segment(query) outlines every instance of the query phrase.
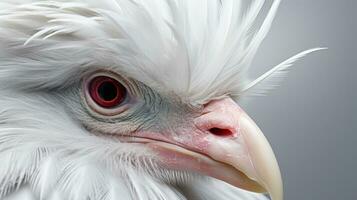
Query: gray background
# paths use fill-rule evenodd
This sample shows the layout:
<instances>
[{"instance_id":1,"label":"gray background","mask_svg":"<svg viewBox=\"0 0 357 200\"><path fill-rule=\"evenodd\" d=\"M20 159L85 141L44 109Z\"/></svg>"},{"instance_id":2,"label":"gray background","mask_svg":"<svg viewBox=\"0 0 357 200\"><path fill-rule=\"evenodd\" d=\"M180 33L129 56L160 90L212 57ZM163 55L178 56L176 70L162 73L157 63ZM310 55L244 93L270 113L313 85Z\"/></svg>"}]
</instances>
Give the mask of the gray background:
<instances>
[{"instance_id":1,"label":"gray background","mask_svg":"<svg viewBox=\"0 0 357 200\"><path fill-rule=\"evenodd\" d=\"M284 179L286 200L357 200L357 91L357 46L357 0L283 0L275 22L269 35L259 52L254 65L254 75L261 74L283 60L302 50L314 47L328 47L329 50L315 53L298 62L280 87L265 97L258 97L247 102L243 102L243 106L256 121L271 142L279 161Z\"/></svg>"}]
</instances>

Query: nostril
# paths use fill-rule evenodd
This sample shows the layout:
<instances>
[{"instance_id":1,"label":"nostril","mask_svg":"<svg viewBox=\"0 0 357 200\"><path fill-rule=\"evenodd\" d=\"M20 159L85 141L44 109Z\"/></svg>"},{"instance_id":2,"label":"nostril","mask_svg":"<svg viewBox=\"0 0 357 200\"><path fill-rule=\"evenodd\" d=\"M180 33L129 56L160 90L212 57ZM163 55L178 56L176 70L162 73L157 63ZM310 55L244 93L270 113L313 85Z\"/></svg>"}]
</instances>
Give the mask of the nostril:
<instances>
[{"instance_id":1,"label":"nostril","mask_svg":"<svg viewBox=\"0 0 357 200\"><path fill-rule=\"evenodd\" d=\"M215 128L211 128L210 130L209 128L209 132L215 135L220 136L229 136L233 135L232 131L231 131L228 129Z\"/></svg>"}]
</instances>

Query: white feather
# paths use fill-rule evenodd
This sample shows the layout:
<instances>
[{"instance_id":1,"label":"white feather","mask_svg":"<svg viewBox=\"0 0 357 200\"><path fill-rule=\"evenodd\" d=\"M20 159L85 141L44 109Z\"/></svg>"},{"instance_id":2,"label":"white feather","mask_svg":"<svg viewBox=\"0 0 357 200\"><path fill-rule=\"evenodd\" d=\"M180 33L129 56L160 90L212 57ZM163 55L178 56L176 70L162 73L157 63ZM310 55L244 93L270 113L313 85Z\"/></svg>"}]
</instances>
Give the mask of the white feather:
<instances>
[{"instance_id":1,"label":"white feather","mask_svg":"<svg viewBox=\"0 0 357 200\"><path fill-rule=\"evenodd\" d=\"M242 88L242 94L240 95L262 95L278 86L282 80L282 79L286 77L287 73L295 62L307 55L313 52L323 50L327 48L315 48L313 49L307 50L300 53L288 59L270 70L255 80L251 82L249 82L246 86Z\"/></svg>"},{"instance_id":2,"label":"white feather","mask_svg":"<svg viewBox=\"0 0 357 200\"><path fill-rule=\"evenodd\" d=\"M45 200L52 196L55 190L54 189L57 181L60 174L57 173L59 172L58 165L58 160L54 157L49 156L41 162L40 166L38 169L36 174L32 177L35 180L31 180L33 189L38 194L39 198L39 200Z\"/></svg>"},{"instance_id":3,"label":"white feather","mask_svg":"<svg viewBox=\"0 0 357 200\"><path fill-rule=\"evenodd\" d=\"M127 199L131 199L131 193L127 185L126 185L122 182L120 182L114 179L110 178L109 185L109 190L107 194L104 199L107 200L112 200Z\"/></svg>"},{"instance_id":4,"label":"white feather","mask_svg":"<svg viewBox=\"0 0 357 200\"><path fill-rule=\"evenodd\" d=\"M249 193L232 187L219 181L186 172L163 170L153 162L154 155L143 148L111 139L94 136L97 130L110 133L125 130L125 126L101 121L88 114L83 107L78 91L72 88L79 86L82 77L94 70L110 70L137 81L164 97L173 93L183 102L190 104L200 104L225 95L240 95L269 80L268 76L278 77L296 60L318 48L304 52L284 62L248 85L243 85L246 75L256 51L268 32L277 11L280 0L275 0L261 27L256 25L265 1L261 0L244 1L240 0L154 0L150 1L142 0L2 0L0 6L0 200L24 187L28 198L59 200L83 200L88 198L103 200L178 200L193 199L197 200L236 199L267 199L262 195Z\"/></svg>"},{"instance_id":5,"label":"white feather","mask_svg":"<svg viewBox=\"0 0 357 200\"><path fill-rule=\"evenodd\" d=\"M281 2L281 0L275 0L272 5L265 19L264 20L262 25L259 30L254 36L252 40L252 41L247 48L247 58L246 58L249 65L256 53L263 40L265 39L272 25L274 19L276 15L278 9Z\"/></svg>"},{"instance_id":6,"label":"white feather","mask_svg":"<svg viewBox=\"0 0 357 200\"><path fill-rule=\"evenodd\" d=\"M278 8L280 0L275 0L264 21L260 28L256 24L264 3L264 0L255 0L248 3L242 0L211 1L201 0L194 1L182 0L159 0L149 1L114 0L92 1L76 0L72 2L58 0L56 1L36 1L32 3L25 2L20 6L13 5L0 10L0 50L0 79L5 82L6 87L28 87L36 88L43 87L50 88L64 87L71 83L72 77L67 76L78 76L84 71L92 70L96 67L106 68L124 74L140 81L161 93L174 93L185 101L194 104L201 104L212 99L221 97L228 94L235 95L240 94L245 75L256 52L269 30ZM15 77L24 77L23 73L28 78L12 80ZM11 68L6 66L21 65L21 67ZM257 27L256 35L251 36ZM26 57L20 55L26 52Z\"/></svg>"},{"instance_id":7,"label":"white feather","mask_svg":"<svg viewBox=\"0 0 357 200\"><path fill-rule=\"evenodd\" d=\"M4 199L0 199L3 200L36 200L33 195L32 191L28 188L24 188L18 191L18 192L11 195Z\"/></svg>"}]
</instances>

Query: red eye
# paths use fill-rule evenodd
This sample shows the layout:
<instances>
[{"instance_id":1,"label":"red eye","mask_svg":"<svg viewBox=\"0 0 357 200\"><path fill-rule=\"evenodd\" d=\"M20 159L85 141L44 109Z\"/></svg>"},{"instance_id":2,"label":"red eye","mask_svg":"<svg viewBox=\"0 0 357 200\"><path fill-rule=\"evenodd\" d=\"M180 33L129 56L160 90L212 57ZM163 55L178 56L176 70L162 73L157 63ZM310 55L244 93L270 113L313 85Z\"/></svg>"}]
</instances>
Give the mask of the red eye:
<instances>
[{"instance_id":1,"label":"red eye","mask_svg":"<svg viewBox=\"0 0 357 200\"><path fill-rule=\"evenodd\" d=\"M119 105L125 100L127 93L126 88L120 83L116 80L112 78L104 76L98 76L93 79L89 84L89 93L91 97L94 101L95 103L104 108L113 108Z\"/></svg>"}]
</instances>

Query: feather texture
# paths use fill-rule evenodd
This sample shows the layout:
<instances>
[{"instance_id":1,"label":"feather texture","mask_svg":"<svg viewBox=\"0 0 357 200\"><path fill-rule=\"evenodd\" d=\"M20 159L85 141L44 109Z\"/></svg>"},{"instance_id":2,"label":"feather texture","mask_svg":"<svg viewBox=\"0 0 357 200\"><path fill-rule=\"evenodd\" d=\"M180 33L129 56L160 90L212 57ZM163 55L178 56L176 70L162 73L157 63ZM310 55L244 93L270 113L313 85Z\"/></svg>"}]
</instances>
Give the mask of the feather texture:
<instances>
[{"instance_id":1,"label":"feather texture","mask_svg":"<svg viewBox=\"0 0 357 200\"><path fill-rule=\"evenodd\" d=\"M258 95L263 95L278 86L281 82L286 76L292 65L297 61L307 55L314 52L322 50L324 50L327 48L316 48L308 50L307 50L300 53L292 57L273 68L255 80L249 83L242 89L242 93L241 96Z\"/></svg>"},{"instance_id":2,"label":"feather texture","mask_svg":"<svg viewBox=\"0 0 357 200\"><path fill-rule=\"evenodd\" d=\"M113 71L134 82L141 93L151 91L148 99L161 101L169 94L176 97L175 101L193 105L201 105L213 99L228 95L239 96L278 79L296 60L317 49L306 51L282 63L246 86L246 75L257 49L264 39L270 28L281 0L274 0L261 26L257 22L266 1L220 0L100 0L2 0L0 6L0 200L19 191L19 196L10 196L11 200L23 199L58 200L118 200L169 200L268 199L264 196L243 191L211 178L188 172L163 169L154 162L155 156L142 147L121 142L114 138L97 136L97 131L112 133L128 130L125 123L112 120L105 120L91 115L84 105L80 91L82 78L96 70ZM145 105L140 108L140 114L147 114L144 110L149 105ZM135 116L127 116L128 120L139 121ZM148 113L152 115L157 114L154 107Z\"/></svg>"},{"instance_id":3,"label":"feather texture","mask_svg":"<svg viewBox=\"0 0 357 200\"><path fill-rule=\"evenodd\" d=\"M33 188L39 196L39 199L42 200L48 199L52 194L56 183L56 180L59 175L57 174L59 170L58 169L57 162L58 162L56 158L50 156L45 159L44 159L40 165L40 166L37 171L36 169L37 174L30 178L36 179L29 181L33 183Z\"/></svg>"},{"instance_id":4,"label":"feather texture","mask_svg":"<svg viewBox=\"0 0 357 200\"><path fill-rule=\"evenodd\" d=\"M0 39L1 43L0 64L0 79L5 87L42 88L54 88L65 87L73 83L74 77L79 77L84 72L94 70L98 67L118 72L140 81L161 93L174 93L184 101L194 104L202 104L212 99L228 95L237 96L242 93L247 73L258 48L268 33L281 0L274 0L261 26L257 23L265 0L254 0L249 3L241 0L210 1L202 0L193 1L181 0L164 0L144 1L116 0L90 1L76 0L71 2L58 0L54 1L37 1L25 1L19 6L8 1L8 6L0 7ZM27 77L20 79L14 79L14 77Z\"/></svg>"}]
</instances>

